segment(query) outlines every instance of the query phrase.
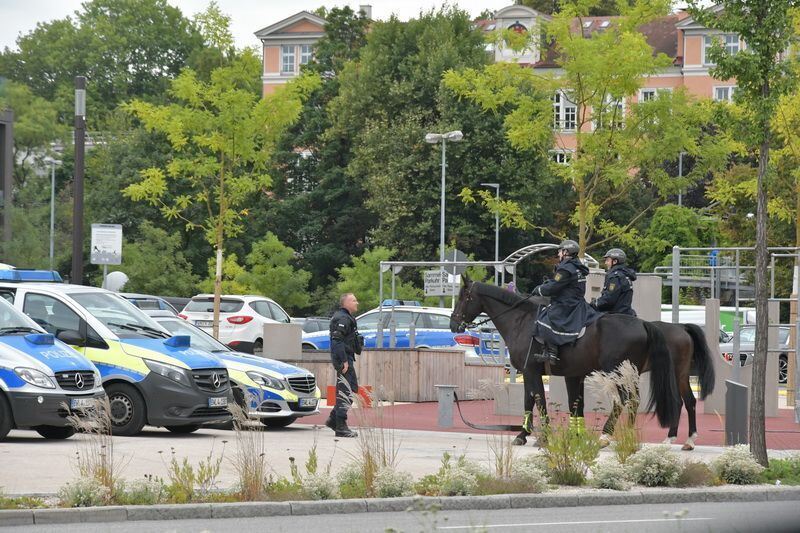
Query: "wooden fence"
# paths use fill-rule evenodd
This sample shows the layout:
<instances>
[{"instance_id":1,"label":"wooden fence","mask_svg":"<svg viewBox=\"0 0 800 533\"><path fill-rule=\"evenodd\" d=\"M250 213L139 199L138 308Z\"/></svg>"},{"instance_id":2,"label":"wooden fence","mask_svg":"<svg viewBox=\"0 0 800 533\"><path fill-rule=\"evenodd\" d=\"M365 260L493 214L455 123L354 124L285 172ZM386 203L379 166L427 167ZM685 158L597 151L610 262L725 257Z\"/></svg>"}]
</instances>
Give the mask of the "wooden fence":
<instances>
[{"instance_id":1,"label":"wooden fence","mask_svg":"<svg viewBox=\"0 0 800 533\"><path fill-rule=\"evenodd\" d=\"M479 397L492 399L496 384L503 382L505 372L502 365L465 365L463 350L382 349L378 350L366 350L358 357L355 365L359 384L372 386L373 393L381 399L403 402L436 401L436 390L434 386L438 384L456 385L459 396L463 398ZM300 356L280 357L282 361L307 369L314 374L323 397L327 397L327 385L335 385L335 374L331 364L329 351L302 351Z\"/></svg>"}]
</instances>

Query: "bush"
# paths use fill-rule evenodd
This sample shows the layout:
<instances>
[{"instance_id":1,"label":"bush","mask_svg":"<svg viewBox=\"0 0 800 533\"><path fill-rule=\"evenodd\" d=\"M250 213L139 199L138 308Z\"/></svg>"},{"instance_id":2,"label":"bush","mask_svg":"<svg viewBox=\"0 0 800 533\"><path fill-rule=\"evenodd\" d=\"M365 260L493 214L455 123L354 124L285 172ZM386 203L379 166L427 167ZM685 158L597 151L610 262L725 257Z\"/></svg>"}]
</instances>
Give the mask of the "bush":
<instances>
[{"instance_id":1,"label":"bush","mask_svg":"<svg viewBox=\"0 0 800 533\"><path fill-rule=\"evenodd\" d=\"M764 470L764 467L757 463L750 452L747 445L738 445L728 448L718 457L712 461L712 469L721 480L731 484L753 484L758 482L761 474Z\"/></svg>"},{"instance_id":2,"label":"bush","mask_svg":"<svg viewBox=\"0 0 800 533\"><path fill-rule=\"evenodd\" d=\"M762 474L762 478L766 481L774 483L778 481L782 484L791 485L800 485L800 454L783 459L774 459L769 461L769 466Z\"/></svg>"},{"instance_id":3,"label":"bush","mask_svg":"<svg viewBox=\"0 0 800 533\"><path fill-rule=\"evenodd\" d=\"M721 482L707 464L701 461L696 462L688 461L683 466L683 468L675 484L677 487L691 487L717 485Z\"/></svg>"},{"instance_id":4,"label":"bush","mask_svg":"<svg viewBox=\"0 0 800 533\"><path fill-rule=\"evenodd\" d=\"M374 480L377 496L382 498L393 497L410 496L414 494L414 484L412 475L406 472L399 472L390 467L386 467L379 470L376 475Z\"/></svg>"},{"instance_id":5,"label":"bush","mask_svg":"<svg viewBox=\"0 0 800 533\"><path fill-rule=\"evenodd\" d=\"M478 487L478 476L466 468L457 466L450 469L442 476L439 487L439 495L447 496L464 495L474 495Z\"/></svg>"},{"instance_id":6,"label":"bush","mask_svg":"<svg viewBox=\"0 0 800 533\"><path fill-rule=\"evenodd\" d=\"M630 475L623 464L615 459L599 462L592 467L592 485L598 488L608 489L622 491L630 490L632 484L630 480Z\"/></svg>"},{"instance_id":7,"label":"bush","mask_svg":"<svg viewBox=\"0 0 800 533\"><path fill-rule=\"evenodd\" d=\"M671 451L669 445L657 445L655 446L645 446L627 460L626 465L633 481L646 486L671 486L675 484L681 472L681 466L677 455Z\"/></svg>"},{"instance_id":8,"label":"bush","mask_svg":"<svg viewBox=\"0 0 800 533\"><path fill-rule=\"evenodd\" d=\"M82 478L72 483L68 483L61 488L58 493L58 497L61 505L67 507L88 507L99 506L107 504L111 494L109 490L95 478Z\"/></svg>"},{"instance_id":9,"label":"bush","mask_svg":"<svg viewBox=\"0 0 800 533\"><path fill-rule=\"evenodd\" d=\"M339 496L339 488L336 482L331 475L326 472L317 472L303 477L301 484L303 492L309 499L316 500L323 500L334 499Z\"/></svg>"},{"instance_id":10,"label":"bush","mask_svg":"<svg viewBox=\"0 0 800 533\"><path fill-rule=\"evenodd\" d=\"M543 492L547 486L545 474L542 467L541 456L536 455L532 455L527 457L514 461L511 468L511 480L522 485L527 489L525 492Z\"/></svg>"},{"instance_id":11,"label":"bush","mask_svg":"<svg viewBox=\"0 0 800 533\"><path fill-rule=\"evenodd\" d=\"M357 462L352 462L347 464L341 469L337 475L337 479L339 486L340 494L342 498L362 498L367 496L366 484L364 480L363 466Z\"/></svg>"},{"instance_id":12,"label":"bush","mask_svg":"<svg viewBox=\"0 0 800 533\"><path fill-rule=\"evenodd\" d=\"M117 503L124 505L152 505L162 503L166 497L166 488L161 481L151 477L142 478L121 485L121 490L118 490Z\"/></svg>"},{"instance_id":13,"label":"bush","mask_svg":"<svg viewBox=\"0 0 800 533\"><path fill-rule=\"evenodd\" d=\"M270 476L267 480L265 486L266 495L269 500L278 501L304 500L308 498L301 484L297 481L283 477L278 478L274 481Z\"/></svg>"}]
</instances>

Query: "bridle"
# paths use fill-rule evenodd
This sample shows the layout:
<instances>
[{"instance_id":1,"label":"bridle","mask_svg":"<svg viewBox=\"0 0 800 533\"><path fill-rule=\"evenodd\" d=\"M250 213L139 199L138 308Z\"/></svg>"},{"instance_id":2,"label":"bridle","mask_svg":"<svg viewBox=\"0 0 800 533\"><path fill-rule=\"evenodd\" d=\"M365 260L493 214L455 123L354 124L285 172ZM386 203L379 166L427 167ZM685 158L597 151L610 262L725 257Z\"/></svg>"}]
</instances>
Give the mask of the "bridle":
<instances>
[{"instance_id":1,"label":"bridle","mask_svg":"<svg viewBox=\"0 0 800 533\"><path fill-rule=\"evenodd\" d=\"M458 313L452 312L451 319L458 320L458 329L463 330L476 328L484 324L494 320L518 307L518 306L532 298L536 294L532 293L525 297L493 317L487 313L488 318L480 321L467 323L465 319L465 315L463 311ZM467 303L473 300L473 296L472 292L476 282L472 282L467 292L464 302Z\"/></svg>"}]
</instances>

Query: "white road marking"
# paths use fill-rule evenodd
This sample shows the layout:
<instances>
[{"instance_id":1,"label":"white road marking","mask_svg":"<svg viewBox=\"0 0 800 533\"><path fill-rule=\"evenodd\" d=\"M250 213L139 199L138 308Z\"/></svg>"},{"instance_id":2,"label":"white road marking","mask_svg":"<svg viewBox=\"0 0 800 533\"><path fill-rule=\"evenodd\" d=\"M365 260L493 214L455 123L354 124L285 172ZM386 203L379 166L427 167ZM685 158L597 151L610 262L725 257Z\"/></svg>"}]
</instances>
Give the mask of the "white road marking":
<instances>
[{"instance_id":1,"label":"white road marking","mask_svg":"<svg viewBox=\"0 0 800 533\"><path fill-rule=\"evenodd\" d=\"M516 527L543 526L581 525L614 524L639 523L648 523L678 521L704 521L713 520L713 518L696 517L698 518L679 518L640 519L622 520L606 520L584 521L546 522L524 523L500 524L485 524L478 527L491 528ZM436 528L442 530L471 529L476 525L466 525L464 526L442 526Z\"/></svg>"}]
</instances>

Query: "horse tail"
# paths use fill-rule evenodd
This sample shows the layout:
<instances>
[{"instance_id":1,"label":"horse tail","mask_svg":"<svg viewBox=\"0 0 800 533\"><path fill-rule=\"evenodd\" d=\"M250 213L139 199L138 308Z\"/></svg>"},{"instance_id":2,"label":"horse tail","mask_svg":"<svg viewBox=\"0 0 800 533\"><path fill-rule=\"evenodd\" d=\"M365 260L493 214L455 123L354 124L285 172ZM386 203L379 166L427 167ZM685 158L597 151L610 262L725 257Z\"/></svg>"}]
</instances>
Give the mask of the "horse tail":
<instances>
[{"instance_id":1,"label":"horse tail","mask_svg":"<svg viewBox=\"0 0 800 533\"><path fill-rule=\"evenodd\" d=\"M704 332L700 327L694 324L681 324L692 339L693 345L693 359L696 365L700 387L700 398L704 399L713 392L715 385L715 372L710 352Z\"/></svg>"},{"instance_id":2,"label":"horse tail","mask_svg":"<svg viewBox=\"0 0 800 533\"><path fill-rule=\"evenodd\" d=\"M679 418L681 405L672 360L665 337L658 328L647 321L643 321L644 328L647 334L647 343L650 365L651 392L647 410L654 410L661 427L670 427Z\"/></svg>"}]
</instances>

